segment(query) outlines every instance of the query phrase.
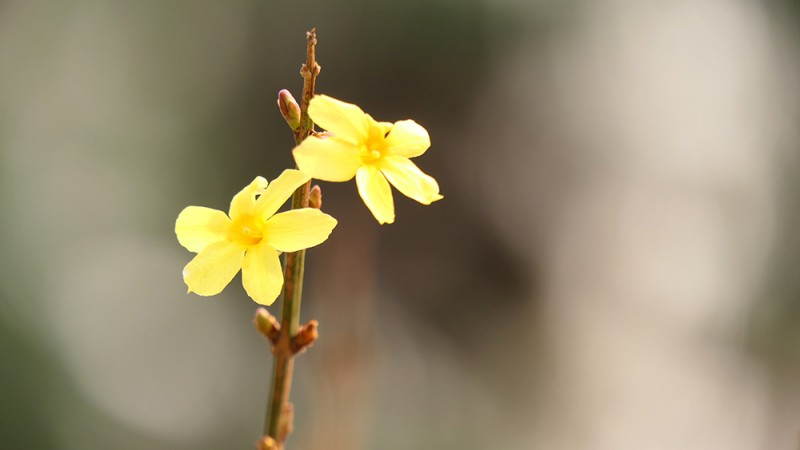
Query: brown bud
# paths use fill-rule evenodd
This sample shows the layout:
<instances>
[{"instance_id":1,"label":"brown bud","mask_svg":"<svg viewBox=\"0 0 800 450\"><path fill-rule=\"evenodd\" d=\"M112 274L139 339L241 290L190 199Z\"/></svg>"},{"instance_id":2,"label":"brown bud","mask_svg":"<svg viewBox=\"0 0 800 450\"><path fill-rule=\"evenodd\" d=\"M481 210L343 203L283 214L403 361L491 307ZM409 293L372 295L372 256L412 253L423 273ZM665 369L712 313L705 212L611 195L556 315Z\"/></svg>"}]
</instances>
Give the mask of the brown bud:
<instances>
[{"instance_id":1,"label":"brown bud","mask_svg":"<svg viewBox=\"0 0 800 450\"><path fill-rule=\"evenodd\" d=\"M301 111L298 104L290 92L286 88L279 91L278 101L277 101L281 114L292 130L297 130L300 126Z\"/></svg>"},{"instance_id":2,"label":"brown bud","mask_svg":"<svg viewBox=\"0 0 800 450\"><path fill-rule=\"evenodd\" d=\"M270 314L265 308L261 307L256 310L253 322L256 329L274 344L277 340L280 332L280 325L275 317Z\"/></svg>"},{"instance_id":3,"label":"brown bud","mask_svg":"<svg viewBox=\"0 0 800 450\"><path fill-rule=\"evenodd\" d=\"M321 209L322 205L322 196L321 189L319 185L314 185L309 192L309 201L308 205L310 208Z\"/></svg>"},{"instance_id":4,"label":"brown bud","mask_svg":"<svg viewBox=\"0 0 800 450\"><path fill-rule=\"evenodd\" d=\"M313 344L319 338L318 329L318 321L314 320L310 320L307 324L302 326L295 337L292 340L292 349L295 354L302 352Z\"/></svg>"}]
</instances>

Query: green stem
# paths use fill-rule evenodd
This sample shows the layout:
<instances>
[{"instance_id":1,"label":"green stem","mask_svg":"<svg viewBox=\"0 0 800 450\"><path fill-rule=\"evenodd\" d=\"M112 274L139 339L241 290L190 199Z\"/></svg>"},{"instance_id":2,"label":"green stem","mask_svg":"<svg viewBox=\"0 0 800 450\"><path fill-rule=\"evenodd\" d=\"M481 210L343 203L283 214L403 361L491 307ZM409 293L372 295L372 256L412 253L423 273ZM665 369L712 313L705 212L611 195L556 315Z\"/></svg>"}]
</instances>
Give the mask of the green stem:
<instances>
[{"instance_id":1,"label":"green stem","mask_svg":"<svg viewBox=\"0 0 800 450\"><path fill-rule=\"evenodd\" d=\"M294 353L292 347L292 341L299 331L300 315L305 259L305 250L285 254L283 299L280 334L273 348L274 364L268 409L265 422L264 432L275 440L280 448L284 448L286 438L291 429L291 407L289 402L294 364ZM314 93L316 77L321 69L315 59L316 31L313 29L307 33L308 42L306 62L301 70L304 82L301 110L301 124L294 133L296 144L302 142L313 130L313 124L308 115L308 104ZM292 198L292 209L296 209L308 207L310 181L297 189Z\"/></svg>"}]
</instances>

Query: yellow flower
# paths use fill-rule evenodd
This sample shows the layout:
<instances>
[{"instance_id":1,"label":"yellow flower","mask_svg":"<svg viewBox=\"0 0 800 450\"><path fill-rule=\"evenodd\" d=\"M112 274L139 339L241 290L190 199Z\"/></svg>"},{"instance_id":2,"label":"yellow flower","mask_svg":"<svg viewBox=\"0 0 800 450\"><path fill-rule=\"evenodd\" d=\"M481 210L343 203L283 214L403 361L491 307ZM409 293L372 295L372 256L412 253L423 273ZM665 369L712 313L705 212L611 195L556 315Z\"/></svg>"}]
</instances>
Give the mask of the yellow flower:
<instances>
[{"instance_id":1,"label":"yellow flower","mask_svg":"<svg viewBox=\"0 0 800 450\"><path fill-rule=\"evenodd\" d=\"M298 209L275 214L297 188L307 182L310 178L298 170L286 170L270 184L262 177L258 177L232 199L228 216L222 211L203 207L191 206L184 209L177 218L175 231L180 244L190 251L198 253L184 268L183 277L189 291L202 296L209 296L221 293L241 268L243 285L249 296L259 304L271 305L280 293L283 283L283 275L279 256L280 252L292 252L318 245L326 240L337 223L334 218L316 209L308 208Z\"/></svg>"},{"instance_id":2,"label":"yellow flower","mask_svg":"<svg viewBox=\"0 0 800 450\"><path fill-rule=\"evenodd\" d=\"M312 120L331 134L323 137L310 136L292 151L299 170L317 179L336 182L348 181L355 177L360 195L379 223L393 223L395 216L390 183L403 194L425 205L443 198L439 193L439 187L435 179L424 173L409 159L423 154L430 147L430 139L426 130L412 120L405 120L394 123L378 122L355 105L343 102L324 95L317 95L311 100L308 111Z\"/></svg>"}]
</instances>

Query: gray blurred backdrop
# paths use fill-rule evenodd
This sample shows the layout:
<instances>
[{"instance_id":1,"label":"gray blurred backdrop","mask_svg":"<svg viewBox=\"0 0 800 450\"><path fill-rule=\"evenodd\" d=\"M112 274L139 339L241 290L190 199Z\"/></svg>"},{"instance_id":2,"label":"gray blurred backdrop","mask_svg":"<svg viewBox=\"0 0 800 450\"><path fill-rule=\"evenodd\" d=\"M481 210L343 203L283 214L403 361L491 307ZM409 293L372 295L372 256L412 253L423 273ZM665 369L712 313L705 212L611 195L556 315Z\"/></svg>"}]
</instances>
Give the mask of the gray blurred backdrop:
<instances>
[{"instance_id":1,"label":"gray blurred backdrop","mask_svg":"<svg viewBox=\"0 0 800 450\"><path fill-rule=\"evenodd\" d=\"M295 389L296 423L290 449L360 450L469 449L705 450L796 449L800 443L800 164L799 126L800 35L798 2L727 0L413 0L316 2L234 1L0 1L0 447L9 449L252 449L261 432L271 364L268 346L249 324L256 306L244 293L239 277L217 298L187 296L180 272L193 255L179 246L172 230L179 210L190 204L226 209L232 195L259 174L271 179L291 164L292 139L274 104L281 87L299 94L307 28L318 27L319 91L360 105L379 120L415 119L431 133L433 146L417 163L439 180L445 199L427 208L396 194L397 223L380 228L358 198L354 184L323 184L325 210L341 221L330 241L310 251L302 319L319 318L321 340L297 361Z\"/></svg>"}]
</instances>

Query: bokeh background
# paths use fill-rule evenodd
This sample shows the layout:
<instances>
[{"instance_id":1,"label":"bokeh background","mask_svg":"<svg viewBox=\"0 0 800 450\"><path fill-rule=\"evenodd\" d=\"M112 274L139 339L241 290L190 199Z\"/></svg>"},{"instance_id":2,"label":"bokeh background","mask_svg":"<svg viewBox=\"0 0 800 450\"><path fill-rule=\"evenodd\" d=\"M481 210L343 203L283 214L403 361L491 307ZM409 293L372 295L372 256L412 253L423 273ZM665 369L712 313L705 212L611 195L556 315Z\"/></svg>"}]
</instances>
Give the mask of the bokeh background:
<instances>
[{"instance_id":1,"label":"bokeh background","mask_svg":"<svg viewBox=\"0 0 800 450\"><path fill-rule=\"evenodd\" d=\"M0 447L10 449L252 449L262 427L271 363L268 346L249 324L255 308L236 279L222 295L208 299L186 294L180 271L192 256L174 239L174 219L189 204L226 209L231 196L259 174L271 179L291 164L292 139L274 104L279 88L300 92L306 29L318 27L319 91L360 105L380 121L413 118L428 128L434 145L417 163L439 180L445 199L427 208L396 194L397 223L380 228L356 195L355 184L323 184L324 209L341 221L330 241L310 252L302 318L321 320L321 338L296 366L294 449L507 449L511 450L796 449L800 444L800 128L800 6L797 2L728 0L411 0L315 2L146 0L122 2L40 0L0 2Z\"/></svg>"}]
</instances>

